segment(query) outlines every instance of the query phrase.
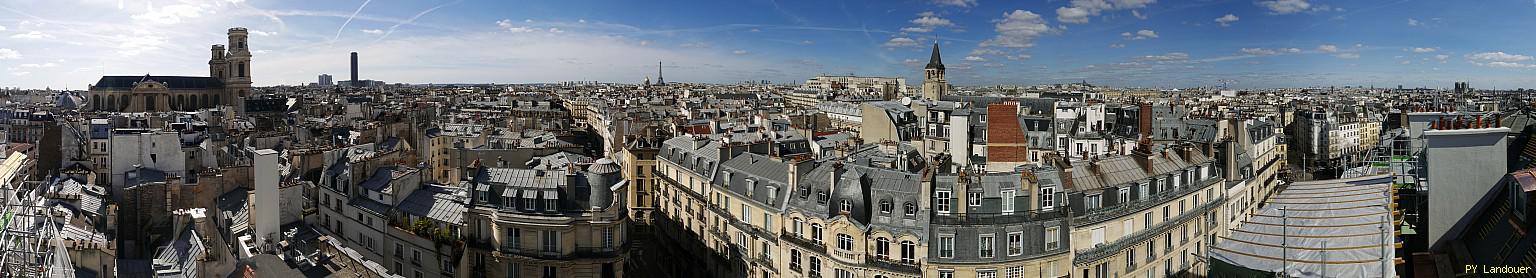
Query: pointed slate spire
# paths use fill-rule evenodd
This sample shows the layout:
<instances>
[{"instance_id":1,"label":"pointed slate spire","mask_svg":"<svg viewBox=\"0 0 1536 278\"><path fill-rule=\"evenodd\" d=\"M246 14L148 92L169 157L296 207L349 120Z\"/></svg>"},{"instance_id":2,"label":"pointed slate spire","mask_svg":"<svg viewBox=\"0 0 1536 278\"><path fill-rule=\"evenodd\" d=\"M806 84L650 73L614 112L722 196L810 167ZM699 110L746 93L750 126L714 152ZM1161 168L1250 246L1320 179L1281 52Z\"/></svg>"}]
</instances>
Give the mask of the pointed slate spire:
<instances>
[{"instance_id":1,"label":"pointed slate spire","mask_svg":"<svg viewBox=\"0 0 1536 278\"><path fill-rule=\"evenodd\" d=\"M945 68L941 60L939 49L939 43L935 42L932 49L932 53L930 58L930 62L926 65L925 69L939 69L941 70Z\"/></svg>"}]
</instances>

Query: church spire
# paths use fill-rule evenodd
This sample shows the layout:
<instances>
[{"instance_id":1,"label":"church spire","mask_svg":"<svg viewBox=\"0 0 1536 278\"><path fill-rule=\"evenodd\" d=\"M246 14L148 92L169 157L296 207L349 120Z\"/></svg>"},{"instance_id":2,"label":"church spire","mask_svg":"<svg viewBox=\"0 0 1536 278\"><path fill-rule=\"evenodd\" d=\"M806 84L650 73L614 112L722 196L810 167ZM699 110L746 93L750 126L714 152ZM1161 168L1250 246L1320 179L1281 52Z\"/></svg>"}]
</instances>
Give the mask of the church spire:
<instances>
[{"instance_id":1,"label":"church spire","mask_svg":"<svg viewBox=\"0 0 1536 278\"><path fill-rule=\"evenodd\" d=\"M945 69L944 65L942 64L939 47L939 43L935 42L932 48L932 52L929 63L926 65L925 69Z\"/></svg>"}]
</instances>

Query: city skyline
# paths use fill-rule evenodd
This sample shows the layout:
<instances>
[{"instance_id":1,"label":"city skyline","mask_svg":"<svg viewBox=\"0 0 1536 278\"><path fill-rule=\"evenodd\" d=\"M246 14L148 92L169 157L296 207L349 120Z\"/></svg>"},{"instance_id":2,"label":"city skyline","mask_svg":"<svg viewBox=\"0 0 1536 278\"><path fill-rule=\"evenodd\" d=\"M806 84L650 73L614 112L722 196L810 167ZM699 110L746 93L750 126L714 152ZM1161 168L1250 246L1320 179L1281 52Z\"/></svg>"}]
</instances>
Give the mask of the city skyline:
<instances>
[{"instance_id":1,"label":"city skyline","mask_svg":"<svg viewBox=\"0 0 1536 278\"><path fill-rule=\"evenodd\" d=\"M348 52L360 52L360 79L413 83L532 83L586 80L635 84L655 75L655 61L664 61L669 81L719 83L759 80L796 83L821 73L904 77L916 84L932 43L939 42L950 70L950 82L957 85L1036 84L1086 81L1097 84L1158 88L1212 86L1229 79L1236 88L1366 85L1443 87L1455 81L1470 81L1473 88L1536 88L1536 53L1518 46L1532 43L1522 29L1536 24L1536 1L1449 3L1434 1L1352 2L1307 0L1162 2L1147 0L1012 2L979 0L807 2L761 1L716 3L709 1L582 3L463 1L341 1L314 3L233 0L204 2L79 0L58 2L23 0L0 5L0 87L83 89L103 75L206 75L209 44L224 44L222 29L239 26L251 29L252 67L256 86L291 85L313 82L318 74L348 75Z\"/></svg>"}]
</instances>

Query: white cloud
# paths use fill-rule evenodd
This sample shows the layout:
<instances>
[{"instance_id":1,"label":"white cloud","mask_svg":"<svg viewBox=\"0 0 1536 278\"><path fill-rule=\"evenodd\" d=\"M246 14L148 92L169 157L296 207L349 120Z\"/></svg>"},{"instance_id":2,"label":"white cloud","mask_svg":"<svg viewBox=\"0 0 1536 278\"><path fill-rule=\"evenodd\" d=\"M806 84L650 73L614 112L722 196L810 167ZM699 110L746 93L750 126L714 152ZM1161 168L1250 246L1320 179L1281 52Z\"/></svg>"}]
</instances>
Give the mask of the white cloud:
<instances>
[{"instance_id":1,"label":"white cloud","mask_svg":"<svg viewBox=\"0 0 1536 278\"><path fill-rule=\"evenodd\" d=\"M1030 58L1032 58L1032 56L1027 54L1020 54L1016 55L1006 55L1005 58L1009 60L1019 61L1026 60Z\"/></svg>"},{"instance_id":2,"label":"white cloud","mask_svg":"<svg viewBox=\"0 0 1536 278\"><path fill-rule=\"evenodd\" d=\"M507 30L508 32L515 33L525 33L537 31L535 29L528 27L518 26L514 25L512 20L507 19L504 19L496 21L498 28ZM525 20L525 22L531 22L531 20Z\"/></svg>"},{"instance_id":3,"label":"white cloud","mask_svg":"<svg viewBox=\"0 0 1536 278\"><path fill-rule=\"evenodd\" d=\"M256 36L260 36L264 37L269 36L275 36L279 33L277 32L271 32L256 30L249 30L249 33Z\"/></svg>"},{"instance_id":4,"label":"white cloud","mask_svg":"<svg viewBox=\"0 0 1536 278\"><path fill-rule=\"evenodd\" d=\"M1083 8L1073 7L1061 7L1056 10L1057 14L1057 20L1066 23L1088 23L1090 14L1089 10Z\"/></svg>"},{"instance_id":5,"label":"white cloud","mask_svg":"<svg viewBox=\"0 0 1536 278\"><path fill-rule=\"evenodd\" d=\"M1407 21L1407 25L1410 26L1421 26L1424 24L1423 23L1413 18L1408 18Z\"/></svg>"},{"instance_id":6,"label":"white cloud","mask_svg":"<svg viewBox=\"0 0 1536 278\"><path fill-rule=\"evenodd\" d=\"M744 55L749 54L749 52L745 50L741 50L740 49L732 51L732 54L737 55Z\"/></svg>"},{"instance_id":7,"label":"white cloud","mask_svg":"<svg viewBox=\"0 0 1536 278\"><path fill-rule=\"evenodd\" d=\"M1232 22L1240 21L1240 18L1230 13L1220 17L1213 20L1221 26L1225 27L1229 26Z\"/></svg>"},{"instance_id":8,"label":"white cloud","mask_svg":"<svg viewBox=\"0 0 1536 278\"><path fill-rule=\"evenodd\" d=\"M931 31L932 30L928 28L918 27L905 27L899 30L903 31L901 32L918 33L923 33Z\"/></svg>"},{"instance_id":9,"label":"white cloud","mask_svg":"<svg viewBox=\"0 0 1536 278\"><path fill-rule=\"evenodd\" d=\"M1338 51L1338 47L1335 45L1327 44L1323 44L1325 45L1319 45L1317 49L1319 52L1328 53L1334 53Z\"/></svg>"},{"instance_id":10,"label":"white cloud","mask_svg":"<svg viewBox=\"0 0 1536 278\"><path fill-rule=\"evenodd\" d=\"M968 55L972 56L995 55L1002 55L1005 53L1000 50L989 48L976 48L970 51Z\"/></svg>"},{"instance_id":11,"label":"white cloud","mask_svg":"<svg viewBox=\"0 0 1536 278\"><path fill-rule=\"evenodd\" d=\"M8 29L5 26L1 25L0 26L0 31L5 31Z\"/></svg>"},{"instance_id":12,"label":"white cloud","mask_svg":"<svg viewBox=\"0 0 1536 278\"><path fill-rule=\"evenodd\" d=\"M1257 56L1266 56L1283 54L1287 54L1298 53L1302 51L1298 48L1276 48L1272 49L1256 48L1241 48L1239 51L1245 54Z\"/></svg>"},{"instance_id":13,"label":"white cloud","mask_svg":"<svg viewBox=\"0 0 1536 278\"><path fill-rule=\"evenodd\" d=\"M919 46L916 40L910 38L902 37L896 37L892 38L882 45L886 47L894 48L897 47L915 47Z\"/></svg>"},{"instance_id":14,"label":"white cloud","mask_svg":"<svg viewBox=\"0 0 1536 278\"><path fill-rule=\"evenodd\" d=\"M1442 60L1442 61L1447 59L1451 56L1443 54L1442 54L1438 55L1435 55L1434 58L1438 60Z\"/></svg>"},{"instance_id":15,"label":"white cloud","mask_svg":"<svg viewBox=\"0 0 1536 278\"><path fill-rule=\"evenodd\" d=\"M1118 43L1114 44L1110 44L1109 47L1112 48L1125 48L1126 46L1125 44L1121 44Z\"/></svg>"},{"instance_id":16,"label":"white cloud","mask_svg":"<svg viewBox=\"0 0 1536 278\"><path fill-rule=\"evenodd\" d=\"M1341 53L1334 55L1335 57L1343 59L1357 59L1361 57L1358 53L1350 52L1348 53Z\"/></svg>"},{"instance_id":17,"label":"white cloud","mask_svg":"<svg viewBox=\"0 0 1536 278\"><path fill-rule=\"evenodd\" d=\"M49 62L51 63L37 64L33 63L17 65L20 67L23 68L48 68L55 67L58 65L54 63Z\"/></svg>"},{"instance_id":18,"label":"white cloud","mask_svg":"<svg viewBox=\"0 0 1536 278\"><path fill-rule=\"evenodd\" d=\"M942 18L935 16L924 16L916 19L911 20L910 23L916 24L920 26L931 27L945 27L954 25L950 20Z\"/></svg>"},{"instance_id":19,"label":"white cloud","mask_svg":"<svg viewBox=\"0 0 1536 278\"><path fill-rule=\"evenodd\" d=\"M902 63L910 67L920 66L924 64L926 62L921 61L921 60L909 58L910 59L904 59Z\"/></svg>"},{"instance_id":20,"label":"white cloud","mask_svg":"<svg viewBox=\"0 0 1536 278\"><path fill-rule=\"evenodd\" d=\"M1399 62L1401 63L1399 64L1407 65L1412 63L1412 61L1408 60L1404 60Z\"/></svg>"},{"instance_id":21,"label":"white cloud","mask_svg":"<svg viewBox=\"0 0 1536 278\"><path fill-rule=\"evenodd\" d=\"M169 5L162 7L158 10L154 8L152 3L149 3L146 12L141 14L133 15L131 18L137 21L153 24L167 25L181 23L183 19L197 18L201 16L205 11L203 7L186 4L179 4Z\"/></svg>"},{"instance_id":22,"label":"white cloud","mask_svg":"<svg viewBox=\"0 0 1536 278\"><path fill-rule=\"evenodd\" d=\"M14 76L25 76L31 74L31 72L12 72L11 74Z\"/></svg>"},{"instance_id":23,"label":"white cloud","mask_svg":"<svg viewBox=\"0 0 1536 278\"><path fill-rule=\"evenodd\" d=\"M1138 10L1132 10L1132 16L1136 18L1144 20L1149 18L1145 15L1140 13Z\"/></svg>"},{"instance_id":24,"label":"white cloud","mask_svg":"<svg viewBox=\"0 0 1536 278\"><path fill-rule=\"evenodd\" d=\"M19 59L22 57L21 53L11 49L7 48L0 48L0 60L15 59Z\"/></svg>"},{"instance_id":25,"label":"white cloud","mask_svg":"<svg viewBox=\"0 0 1536 278\"><path fill-rule=\"evenodd\" d=\"M382 34L386 31L378 29L377 29L362 29L361 32L368 34L372 34L377 35Z\"/></svg>"},{"instance_id":26,"label":"white cloud","mask_svg":"<svg viewBox=\"0 0 1536 278\"><path fill-rule=\"evenodd\" d=\"M1306 0L1268 0L1256 2L1258 5L1269 10L1271 14L1275 14L1279 15L1296 13L1308 10L1313 6Z\"/></svg>"},{"instance_id":27,"label":"white cloud","mask_svg":"<svg viewBox=\"0 0 1536 278\"><path fill-rule=\"evenodd\" d=\"M963 58L965 61L982 62L986 61L986 59L982 57L976 56L967 56Z\"/></svg>"},{"instance_id":28,"label":"white cloud","mask_svg":"<svg viewBox=\"0 0 1536 278\"><path fill-rule=\"evenodd\" d=\"M52 35L38 31L32 31L25 33L20 33L10 36L10 38L17 39L26 39L30 40L41 39L46 39L55 38Z\"/></svg>"},{"instance_id":29,"label":"white cloud","mask_svg":"<svg viewBox=\"0 0 1536 278\"><path fill-rule=\"evenodd\" d=\"M1409 51L1415 53L1429 53L1434 52L1438 50L1438 48L1430 47L1412 47L1404 50Z\"/></svg>"},{"instance_id":30,"label":"white cloud","mask_svg":"<svg viewBox=\"0 0 1536 278\"><path fill-rule=\"evenodd\" d=\"M996 21L995 30L997 34L994 38L981 42L982 47L995 46L1013 48L1028 48L1033 47L1033 39L1052 31L1051 27L1047 25L1041 16L1032 12L1021 10L1016 10L1005 14L1003 19Z\"/></svg>"},{"instance_id":31,"label":"white cloud","mask_svg":"<svg viewBox=\"0 0 1536 278\"><path fill-rule=\"evenodd\" d=\"M977 5L977 0L934 0L933 3L942 6L972 7Z\"/></svg>"},{"instance_id":32,"label":"white cloud","mask_svg":"<svg viewBox=\"0 0 1536 278\"><path fill-rule=\"evenodd\" d=\"M1506 62L1494 61L1496 62L1491 62L1484 64L1479 64L1484 66L1502 68L1536 68L1536 64L1526 64L1514 62Z\"/></svg>"},{"instance_id":33,"label":"white cloud","mask_svg":"<svg viewBox=\"0 0 1536 278\"><path fill-rule=\"evenodd\" d=\"M1060 7L1056 10L1057 14L1057 20L1066 23L1085 23L1089 22L1089 17L1098 15L1106 11L1111 11L1144 8L1151 4L1156 2L1156 0L1071 0L1071 7ZM1133 11L1133 16L1139 18L1143 18L1138 11Z\"/></svg>"},{"instance_id":34,"label":"white cloud","mask_svg":"<svg viewBox=\"0 0 1536 278\"><path fill-rule=\"evenodd\" d=\"M810 40L803 40L798 44L805 45L811 45L815 44L815 42Z\"/></svg>"},{"instance_id":35,"label":"white cloud","mask_svg":"<svg viewBox=\"0 0 1536 278\"><path fill-rule=\"evenodd\" d=\"M565 32L561 29L552 27L547 30L547 32L552 33L560 33Z\"/></svg>"},{"instance_id":36,"label":"white cloud","mask_svg":"<svg viewBox=\"0 0 1536 278\"><path fill-rule=\"evenodd\" d=\"M1477 53L1468 55L1468 58L1473 60L1480 61L1505 62L1515 62L1533 60L1533 56L1514 54L1510 54L1502 52L1485 52L1483 53Z\"/></svg>"},{"instance_id":37,"label":"white cloud","mask_svg":"<svg viewBox=\"0 0 1536 278\"><path fill-rule=\"evenodd\" d=\"M1171 52L1166 54L1160 55L1152 55L1136 57L1135 60L1137 61L1156 62L1175 62L1188 60L1189 56L1187 53L1179 52Z\"/></svg>"},{"instance_id":38,"label":"white cloud","mask_svg":"<svg viewBox=\"0 0 1536 278\"><path fill-rule=\"evenodd\" d=\"M1142 29L1134 33L1128 32L1124 32L1120 35L1128 40L1143 40L1147 39L1158 38L1158 34L1154 31L1145 29Z\"/></svg>"}]
</instances>

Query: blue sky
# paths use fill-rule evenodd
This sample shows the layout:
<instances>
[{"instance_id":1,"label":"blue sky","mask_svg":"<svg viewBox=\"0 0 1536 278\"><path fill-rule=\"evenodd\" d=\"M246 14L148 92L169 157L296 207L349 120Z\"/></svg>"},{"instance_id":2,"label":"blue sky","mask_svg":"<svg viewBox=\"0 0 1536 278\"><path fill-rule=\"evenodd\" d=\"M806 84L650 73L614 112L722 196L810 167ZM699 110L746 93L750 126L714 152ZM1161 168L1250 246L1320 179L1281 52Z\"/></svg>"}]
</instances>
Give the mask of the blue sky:
<instances>
[{"instance_id":1,"label":"blue sky","mask_svg":"<svg viewBox=\"0 0 1536 278\"><path fill-rule=\"evenodd\" d=\"M300 1L230 0L5 0L0 9L0 87L83 87L104 75L207 75L208 46L225 43L224 30L238 25L252 29L253 77L258 85L301 84L324 72L346 80L348 51L362 55L362 78L412 83L601 81L635 83L655 74L656 60L664 61L668 81L731 83L748 80L795 82L823 73L905 77L917 85L932 42L939 41L952 83L963 85L1021 85L1085 81L1116 86L1165 87L1211 86L1227 80L1235 87L1364 86L1448 87L1454 81L1470 81L1475 88L1536 88L1536 1L1342 1L1308 0L1158 1L1154 0L994 1L989 0L743 1L552 1L336 0Z\"/></svg>"}]
</instances>

